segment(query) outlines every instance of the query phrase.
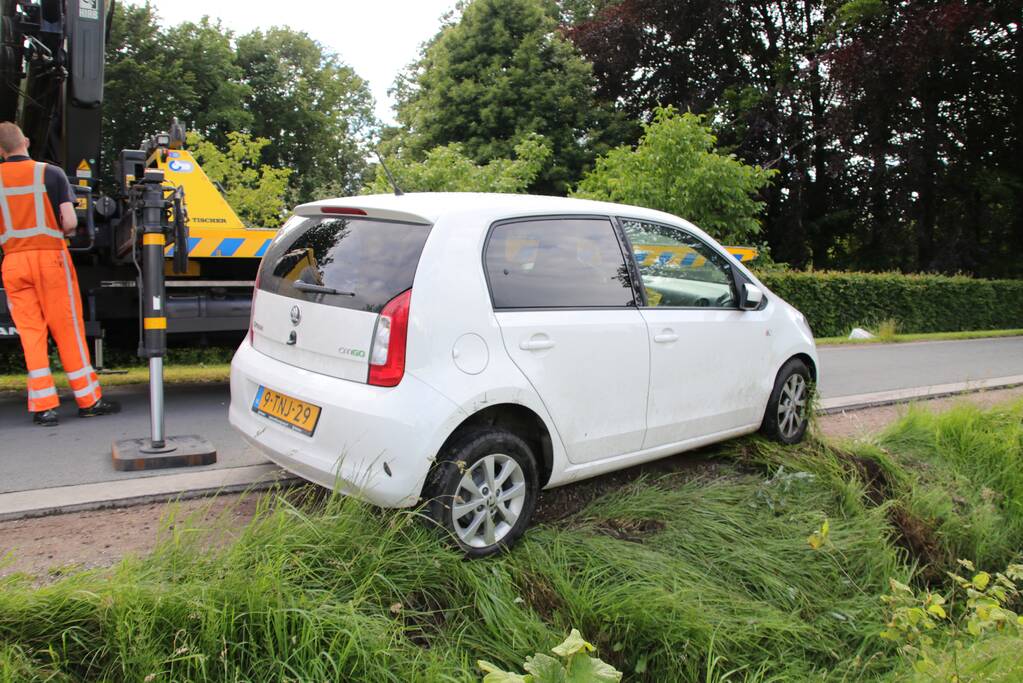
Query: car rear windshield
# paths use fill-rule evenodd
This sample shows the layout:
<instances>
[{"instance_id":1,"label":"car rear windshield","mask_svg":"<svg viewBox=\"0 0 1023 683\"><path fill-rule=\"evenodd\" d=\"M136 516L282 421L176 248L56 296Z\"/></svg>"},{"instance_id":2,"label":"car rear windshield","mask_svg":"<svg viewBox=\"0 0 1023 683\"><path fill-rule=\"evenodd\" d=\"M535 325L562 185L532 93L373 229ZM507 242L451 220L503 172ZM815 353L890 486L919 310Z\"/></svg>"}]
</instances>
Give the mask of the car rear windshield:
<instances>
[{"instance_id":1,"label":"car rear windshield","mask_svg":"<svg viewBox=\"0 0 1023 683\"><path fill-rule=\"evenodd\" d=\"M283 235L271 245L263 259L259 289L287 297L339 307L378 313L393 298L411 287L419 259L430 230L430 226L399 222L347 217L310 217L299 223L289 222Z\"/></svg>"}]
</instances>

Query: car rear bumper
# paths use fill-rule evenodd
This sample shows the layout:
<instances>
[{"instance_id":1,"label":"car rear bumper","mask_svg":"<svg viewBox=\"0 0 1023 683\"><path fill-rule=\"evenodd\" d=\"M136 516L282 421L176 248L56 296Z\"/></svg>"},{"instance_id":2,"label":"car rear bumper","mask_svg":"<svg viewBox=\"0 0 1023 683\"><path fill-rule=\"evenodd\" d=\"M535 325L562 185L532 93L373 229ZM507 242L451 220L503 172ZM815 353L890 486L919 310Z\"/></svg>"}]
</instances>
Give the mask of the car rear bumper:
<instances>
[{"instance_id":1,"label":"car rear bumper","mask_svg":"<svg viewBox=\"0 0 1023 683\"><path fill-rule=\"evenodd\" d=\"M273 359L255 350L246 339L232 360L230 423L252 444L279 466L311 482L383 507L406 507L416 504L435 454L436 428L457 419L458 407L408 372L396 388L381 388L311 372ZM259 385L319 406L323 409L313 436L306 436L255 413L252 407Z\"/></svg>"}]
</instances>

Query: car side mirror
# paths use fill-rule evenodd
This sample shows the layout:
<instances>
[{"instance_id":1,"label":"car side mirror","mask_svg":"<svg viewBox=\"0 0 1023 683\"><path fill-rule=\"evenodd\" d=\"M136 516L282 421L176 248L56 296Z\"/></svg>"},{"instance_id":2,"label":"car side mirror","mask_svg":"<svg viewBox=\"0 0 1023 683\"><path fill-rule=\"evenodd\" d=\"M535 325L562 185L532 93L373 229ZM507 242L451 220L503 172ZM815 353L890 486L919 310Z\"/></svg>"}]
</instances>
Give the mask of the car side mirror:
<instances>
[{"instance_id":1,"label":"car side mirror","mask_svg":"<svg viewBox=\"0 0 1023 683\"><path fill-rule=\"evenodd\" d=\"M748 283L744 283L742 287L742 297L741 308L744 310L755 310L760 307L764 299L764 294L762 290L755 285Z\"/></svg>"}]
</instances>

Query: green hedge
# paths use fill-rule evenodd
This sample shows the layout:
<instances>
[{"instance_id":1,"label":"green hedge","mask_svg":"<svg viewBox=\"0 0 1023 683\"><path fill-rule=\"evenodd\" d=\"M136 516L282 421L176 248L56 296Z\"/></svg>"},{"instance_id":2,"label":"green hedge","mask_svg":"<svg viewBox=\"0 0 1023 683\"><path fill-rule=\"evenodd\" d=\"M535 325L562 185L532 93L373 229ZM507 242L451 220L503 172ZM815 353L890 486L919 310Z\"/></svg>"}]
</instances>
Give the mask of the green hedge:
<instances>
[{"instance_id":1,"label":"green hedge","mask_svg":"<svg viewBox=\"0 0 1023 683\"><path fill-rule=\"evenodd\" d=\"M854 327L870 326L887 319L897 320L899 333L941 332L1023 328L1023 280L983 280L960 276L882 274L849 272L768 272L758 275L767 287L804 313L816 337L845 336Z\"/></svg>"}]
</instances>

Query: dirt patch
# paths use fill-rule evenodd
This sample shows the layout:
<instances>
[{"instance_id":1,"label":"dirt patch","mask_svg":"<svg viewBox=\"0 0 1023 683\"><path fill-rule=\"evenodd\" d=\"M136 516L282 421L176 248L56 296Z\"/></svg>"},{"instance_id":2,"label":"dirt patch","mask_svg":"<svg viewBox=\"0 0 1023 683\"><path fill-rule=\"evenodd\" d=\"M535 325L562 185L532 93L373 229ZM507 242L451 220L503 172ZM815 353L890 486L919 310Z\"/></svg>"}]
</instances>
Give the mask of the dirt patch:
<instances>
[{"instance_id":1,"label":"dirt patch","mask_svg":"<svg viewBox=\"0 0 1023 683\"><path fill-rule=\"evenodd\" d=\"M824 436L834 439L852 439L861 438L880 431L904 415L908 409L908 404L901 404L832 414L818 418L818 427ZM959 403L967 402L982 408L987 408L1002 403L1023 399L1023 386L1007 389L999 389L919 402L912 404L934 412L942 412Z\"/></svg>"},{"instance_id":2,"label":"dirt patch","mask_svg":"<svg viewBox=\"0 0 1023 683\"><path fill-rule=\"evenodd\" d=\"M947 564L947 558L942 554L940 544L933 526L904 510L901 506L893 507L889 515L889 520L899 534L895 540L898 545L906 550L912 558L918 560L921 568L920 577L927 583L940 580L943 576L943 569Z\"/></svg>"},{"instance_id":3,"label":"dirt patch","mask_svg":"<svg viewBox=\"0 0 1023 683\"><path fill-rule=\"evenodd\" d=\"M834 448L833 452L840 461L852 467L863 484L868 498L874 505L879 505L890 497L892 492L892 485L887 473L877 461L861 457L839 448Z\"/></svg>"},{"instance_id":4,"label":"dirt patch","mask_svg":"<svg viewBox=\"0 0 1023 683\"><path fill-rule=\"evenodd\" d=\"M111 566L125 556L146 554L153 549L164 526L163 520L174 505L178 519L193 514L200 525L206 522L220 531L240 530L251 520L256 508L258 496L235 494L214 498L145 505L128 508L59 515L40 518L0 522L0 576L16 573L25 573L44 581L72 570Z\"/></svg>"},{"instance_id":5,"label":"dirt patch","mask_svg":"<svg viewBox=\"0 0 1023 683\"><path fill-rule=\"evenodd\" d=\"M660 478L666 475L677 475L683 478L716 476L724 469L732 466L730 461L712 457L713 446L665 458L541 492L534 515L534 523L551 523L561 521L582 509L591 502L609 492L634 482L643 477Z\"/></svg>"},{"instance_id":6,"label":"dirt patch","mask_svg":"<svg viewBox=\"0 0 1023 683\"><path fill-rule=\"evenodd\" d=\"M544 576L533 576L526 574L525 583L521 588L521 592L527 605L540 616L546 622L551 623L556 615L565 609L564 600L560 594L548 581Z\"/></svg>"},{"instance_id":7,"label":"dirt patch","mask_svg":"<svg viewBox=\"0 0 1023 683\"><path fill-rule=\"evenodd\" d=\"M611 519L602 521L596 525L595 530L620 540L638 543L644 542L645 538L661 531L666 527L665 522L658 520L642 520Z\"/></svg>"}]
</instances>

